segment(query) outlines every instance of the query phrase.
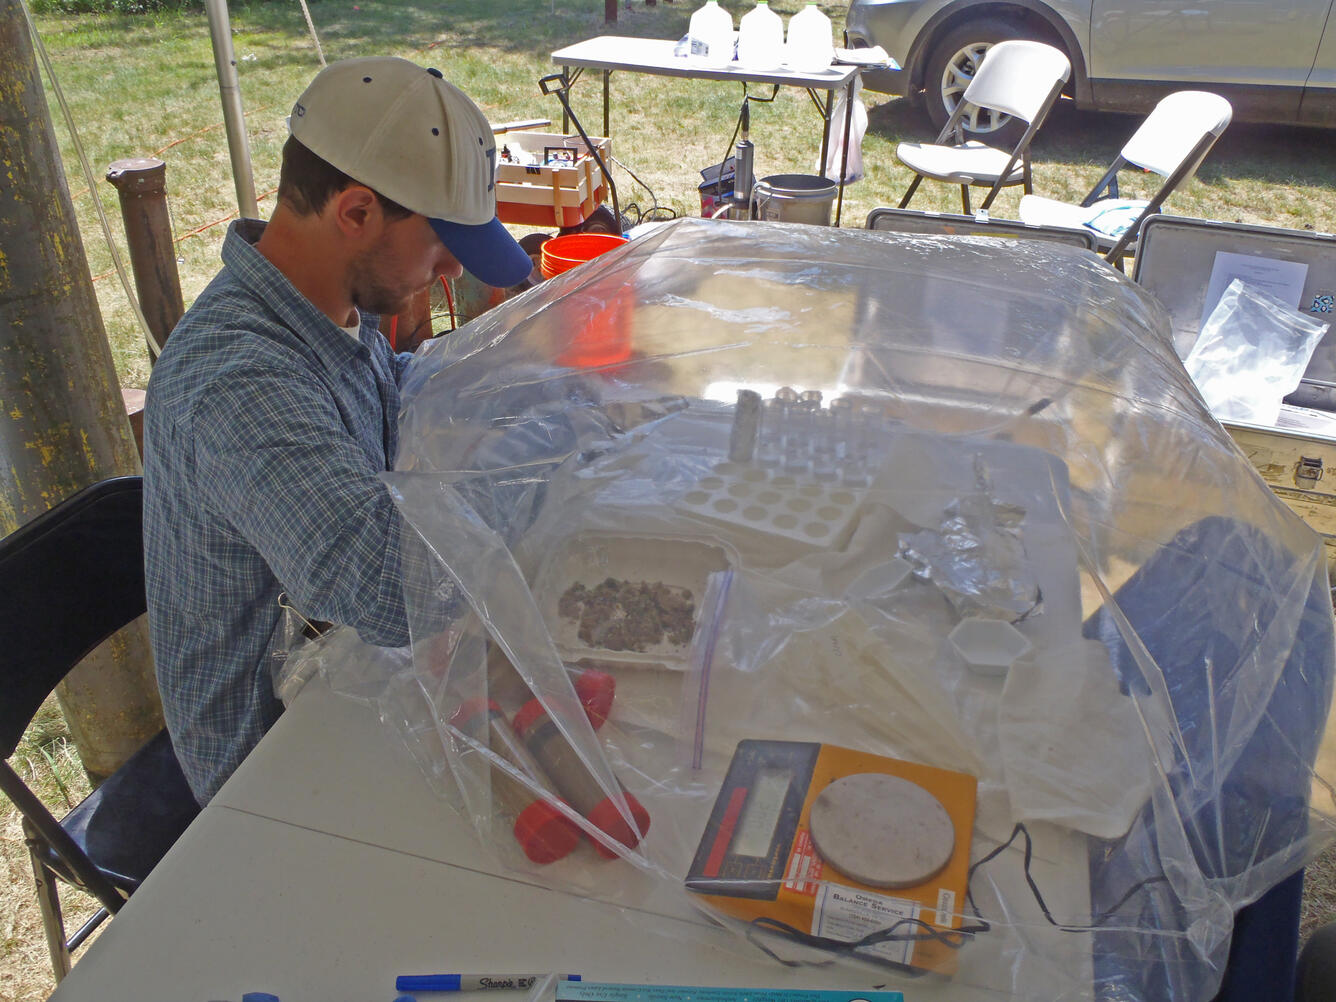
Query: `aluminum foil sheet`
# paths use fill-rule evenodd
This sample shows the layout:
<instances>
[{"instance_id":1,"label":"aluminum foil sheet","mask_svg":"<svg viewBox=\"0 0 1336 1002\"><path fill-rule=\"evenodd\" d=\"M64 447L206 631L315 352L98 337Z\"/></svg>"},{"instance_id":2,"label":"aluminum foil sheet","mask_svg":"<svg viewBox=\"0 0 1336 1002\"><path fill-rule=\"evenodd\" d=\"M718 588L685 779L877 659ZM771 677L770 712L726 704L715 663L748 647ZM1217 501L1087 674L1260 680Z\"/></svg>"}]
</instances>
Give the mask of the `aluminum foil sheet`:
<instances>
[{"instance_id":1,"label":"aluminum foil sheet","mask_svg":"<svg viewBox=\"0 0 1336 1002\"><path fill-rule=\"evenodd\" d=\"M1024 507L994 498L989 474L982 460L976 457L974 471L977 490L954 499L945 507L940 524L934 529L899 534L899 555L910 563L917 579L934 584L946 597L959 616L995 619L1016 623L1042 612L1042 595L1025 555L1023 527L1026 514Z\"/></svg>"}]
</instances>

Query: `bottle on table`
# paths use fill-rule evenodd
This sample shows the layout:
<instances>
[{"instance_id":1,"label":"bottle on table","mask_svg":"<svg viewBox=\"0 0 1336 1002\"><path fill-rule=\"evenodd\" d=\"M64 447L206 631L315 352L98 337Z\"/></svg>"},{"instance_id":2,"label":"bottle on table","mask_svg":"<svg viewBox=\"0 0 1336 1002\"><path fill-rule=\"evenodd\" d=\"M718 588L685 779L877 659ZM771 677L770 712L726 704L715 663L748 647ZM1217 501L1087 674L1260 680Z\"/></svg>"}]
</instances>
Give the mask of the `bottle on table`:
<instances>
[{"instance_id":1,"label":"bottle on table","mask_svg":"<svg viewBox=\"0 0 1336 1002\"><path fill-rule=\"evenodd\" d=\"M737 59L739 66L745 69L761 71L779 69L782 65L784 57L784 27L781 17L770 9L767 0L758 0L757 5L740 19L737 49Z\"/></svg>"},{"instance_id":2,"label":"bottle on table","mask_svg":"<svg viewBox=\"0 0 1336 1002\"><path fill-rule=\"evenodd\" d=\"M695 11L690 18L688 33L691 45L689 58L691 62L704 68L725 68L731 64L734 54L734 28L732 16L714 0L707 0L704 6Z\"/></svg>"},{"instance_id":3,"label":"bottle on table","mask_svg":"<svg viewBox=\"0 0 1336 1002\"><path fill-rule=\"evenodd\" d=\"M809 2L806 7L791 18L788 24L786 62L790 69L799 72L820 72L829 68L834 58L833 34L831 21L814 2Z\"/></svg>"},{"instance_id":4,"label":"bottle on table","mask_svg":"<svg viewBox=\"0 0 1336 1002\"><path fill-rule=\"evenodd\" d=\"M613 839L633 849L649 829L650 815L634 796L619 785L618 791L610 796L586 766L575 749L566 739L539 700L533 698L518 711L513 722L514 731L552 782L557 792L582 816ZM593 847L605 858L612 858L617 854L596 840ZM627 815L635 825L628 824Z\"/></svg>"},{"instance_id":5,"label":"bottle on table","mask_svg":"<svg viewBox=\"0 0 1336 1002\"><path fill-rule=\"evenodd\" d=\"M491 774L494 803L502 813L513 820L513 834L526 856L535 863L548 864L566 856L578 845L581 833L578 827L554 805L556 793L545 797L535 794L531 788L503 769L492 767ZM496 754L535 784L550 789L551 781L512 730L498 704L493 701L465 702L452 716L451 723L462 731L476 736Z\"/></svg>"}]
</instances>

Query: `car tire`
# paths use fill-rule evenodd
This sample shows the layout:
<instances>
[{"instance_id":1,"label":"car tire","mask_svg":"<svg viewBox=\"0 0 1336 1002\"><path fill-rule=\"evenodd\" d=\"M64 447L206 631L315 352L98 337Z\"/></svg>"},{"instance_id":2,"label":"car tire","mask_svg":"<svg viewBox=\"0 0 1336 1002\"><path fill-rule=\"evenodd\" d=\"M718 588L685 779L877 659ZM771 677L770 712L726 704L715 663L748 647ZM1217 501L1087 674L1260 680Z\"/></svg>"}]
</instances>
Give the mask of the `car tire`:
<instances>
[{"instance_id":1,"label":"car tire","mask_svg":"<svg viewBox=\"0 0 1336 1002\"><path fill-rule=\"evenodd\" d=\"M997 42L1014 39L1033 40L1056 45L1055 39L1042 37L1031 27L999 17L984 17L956 26L935 41L925 63L924 78L924 107L935 128L939 130L945 125L983 54ZM997 112L981 110L964 121L966 138L979 140L995 146L1012 147L1026 129L1023 122Z\"/></svg>"}]
</instances>

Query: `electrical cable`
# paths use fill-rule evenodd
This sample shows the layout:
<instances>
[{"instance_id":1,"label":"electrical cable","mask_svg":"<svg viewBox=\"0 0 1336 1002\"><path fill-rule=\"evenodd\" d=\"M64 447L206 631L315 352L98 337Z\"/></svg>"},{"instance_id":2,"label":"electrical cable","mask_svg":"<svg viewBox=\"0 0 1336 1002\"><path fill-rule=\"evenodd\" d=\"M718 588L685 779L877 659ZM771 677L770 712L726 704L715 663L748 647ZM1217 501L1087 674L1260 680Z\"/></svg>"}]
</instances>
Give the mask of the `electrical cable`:
<instances>
[{"instance_id":1,"label":"electrical cable","mask_svg":"<svg viewBox=\"0 0 1336 1002\"><path fill-rule=\"evenodd\" d=\"M1026 881L1042 913L1049 924L1063 932L1085 932L1094 931L1103 926L1134 894L1149 885L1168 882L1168 876L1157 876L1144 879L1131 886L1113 906L1101 912L1087 925L1070 925L1058 922L1052 915L1031 873L1031 864L1033 849L1031 836L1023 823L1017 822L1008 839L970 866L966 892L967 901L980 921L984 921L978 912L972 896L972 879L977 869L989 862L1012 845L1019 834L1024 838L1023 870Z\"/></svg>"},{"instance_id":2,"label":"electrical cable","mask_svg":"<svg viewBox=\"0 0 1336 1002\"><path fill-rule=\"evenodd\" d=\"M612 162L623 169L638 184L647 191L653 202L652 206L646 210L642 211L636 202L627 203L622 212L628 215L634 208L636 215L636 225L658 213L667 213L666 219L677 218L678 214L673 208L660 204L654 191L627 165L615 157L610 155Z\"/></svg>"},{"instance_id":3,"label":"electrical cable","mask_svg":"<svg viewBox=\"0 0 1336 1002\"><path fill-rule=\"evenodd\" d=\"M94 190L95 183L92 172L70 111L44 45L38 33L26 0L19 0L36 52L46 73L69 130L85 179L90 191ZM124 262L116 245L100 198L95 195L92 199L101 228L113 261L132 310L142 330L151 355L155 359L161 354L162 346L151 331L136 294L132 289Z\"/></svg>"},{"instance_id":4,"label":"electrical cable","mask_svg":"<svg viewBox=\"0 0 1336 1002\"><path fill-rule=\"evenodd\" d=\"M992 925L981 916L973 898L972 883L977 871L1012 846L1019 835L1024 838L1023 871L1027 884L1046 921L1061 932L1095 932L1118 912L1138 891L1152 884L1169 882L1167 876L1149 877L1131 886L1115 904L1096 915L1089 925L1064 924L1054 918L1032 874L1033 844L1028 829L1019 821L1007 839L971 865L966 879L966 901L972 913L973 922L950 930L939 929L917 918L905 918L856 940L840 940L808 933L783 921L763 915L748 922L747 939L773 959L786 966L824 966L834 963L833 959L813 962L781 958L754 934L759 931L773 933L798 944L822 950L838 956L854 956L892 968L909 977L922 976L926 971L867 952L870 947L892 942L936 941L951 949L960 949L976 934L991 931ZM905 926L915 927L920 931L900 932Z\"/></svg>"}]
</instances>

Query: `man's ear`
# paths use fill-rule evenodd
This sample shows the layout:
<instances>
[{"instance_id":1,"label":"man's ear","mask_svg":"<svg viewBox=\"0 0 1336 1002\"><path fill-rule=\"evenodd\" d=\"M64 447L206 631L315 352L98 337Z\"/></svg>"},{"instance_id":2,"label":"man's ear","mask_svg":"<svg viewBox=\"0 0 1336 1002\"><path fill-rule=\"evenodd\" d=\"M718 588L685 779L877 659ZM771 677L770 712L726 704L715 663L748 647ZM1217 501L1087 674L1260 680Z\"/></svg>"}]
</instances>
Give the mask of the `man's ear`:
<instances>
[{"instance_id":1,"label":"man's ear","mask_svg":"<svg viewBox=\"0 0 1336 1002\"><path fill-rule=\"evenodd\" d=\"M341 190L332 197L329 205L335 225L349 238L358 241L370 238L375 239L383 222L383 216L380 204L373 191L363 185L353 184Z\"/></svg>"}]
</instances>

